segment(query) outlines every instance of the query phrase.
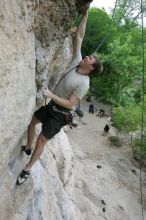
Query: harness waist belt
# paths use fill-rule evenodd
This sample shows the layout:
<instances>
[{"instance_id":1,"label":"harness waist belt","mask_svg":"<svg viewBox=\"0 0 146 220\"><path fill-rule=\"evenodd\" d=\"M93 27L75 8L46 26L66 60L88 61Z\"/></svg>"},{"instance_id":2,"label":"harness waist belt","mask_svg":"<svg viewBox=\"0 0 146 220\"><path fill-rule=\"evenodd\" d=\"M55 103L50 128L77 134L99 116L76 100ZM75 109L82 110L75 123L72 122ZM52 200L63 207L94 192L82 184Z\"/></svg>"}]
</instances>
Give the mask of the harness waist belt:
<instances>
[{"instance_id":1,"label":"harness waist belt","mask_svg":"<svg viewBox=\"0 0 146 220\"><path fill-rule=\"evenodd\" d=\"M51 101L49 102L51 103L49 103L52 107L54 111L57 111L61 113L69 113L72 109L65 108L56 104L55 102Z\"/></svg>"},{"instance_id":2,"label":"harness waist belt","mask_svg":"<svg viewBox=\"0 0 146 220\"><path fill-rule=\"evenodd\" d=\"M70 113L68 112L70 111L66 111L66 112L58 109L54 104L52 107L53 111L58 112L64 114Z\"/></svg>"}]
</instances>

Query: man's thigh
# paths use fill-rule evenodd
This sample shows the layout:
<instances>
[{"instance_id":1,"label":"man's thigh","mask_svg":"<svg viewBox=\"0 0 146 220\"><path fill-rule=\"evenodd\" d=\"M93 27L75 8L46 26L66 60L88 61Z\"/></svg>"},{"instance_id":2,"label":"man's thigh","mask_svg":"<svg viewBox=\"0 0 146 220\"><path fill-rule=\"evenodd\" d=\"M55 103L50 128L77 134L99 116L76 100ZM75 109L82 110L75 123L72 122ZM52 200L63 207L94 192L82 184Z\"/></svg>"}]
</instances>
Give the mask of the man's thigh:
<instances>
[{"instance_id":1,"label":"man's thigh","mask_svg":"<svg viewBox=\"0 0 146 220\"><path fill-rule=\"evenodd\" d=\"M49 109L45 106L43 106L35 112L34 115L35 118L42 123L45 123L50 116L49 113Z\"/></svg>"},{"instance_id":2,"label":"man's thigh","mask_svg":"<svg viewBox=\"0 0 146 220\"><path fill-rule=\"evenodd\" d=\"M56 119L52 117L49 117L49 118L46 122L42 124L42 133L48 140L54 137L61 129L64 125L62 122L62 121Z\"/></svg>"}]
</instances>

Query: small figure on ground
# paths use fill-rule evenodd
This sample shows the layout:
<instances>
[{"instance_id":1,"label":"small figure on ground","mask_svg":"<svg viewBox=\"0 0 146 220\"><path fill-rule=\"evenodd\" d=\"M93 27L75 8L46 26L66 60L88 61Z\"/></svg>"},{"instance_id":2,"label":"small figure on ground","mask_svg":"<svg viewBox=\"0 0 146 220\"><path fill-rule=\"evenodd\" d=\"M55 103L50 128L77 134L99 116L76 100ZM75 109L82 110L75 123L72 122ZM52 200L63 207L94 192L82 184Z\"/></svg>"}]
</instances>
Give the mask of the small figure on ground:
<instances>
[{"instance_id":1,"label":"small figure on ground","mask_svg":"<svg viewBox=\"0 0 146 220\"><path fill-rule=\"evenodd\" d=\"M106 124L104 128L104 133L107 134L109 133L109 129L110 129L109 125Z\"/></svg>"},{"instance_id":2,"label":"small figure on ground","mask_svg":"<svg viewBox=\"0 0 146 220\"><path fill-rule=\"evenodd\" d=\"M101 118L105 116L105 111L102 109L100 109L100 110L96 116L99 116Z\"/></svg>"},{"instance_id":3,"label":"small figure on ground","mask_svg":"<svg viewBox=\"0 0 146 220\"><path fill-rule=\"evenodd\" d=\"M89 113L95 114L94 113L94 108L95 108L93 103L89 104Z\"/></svg>"}]
</instances>

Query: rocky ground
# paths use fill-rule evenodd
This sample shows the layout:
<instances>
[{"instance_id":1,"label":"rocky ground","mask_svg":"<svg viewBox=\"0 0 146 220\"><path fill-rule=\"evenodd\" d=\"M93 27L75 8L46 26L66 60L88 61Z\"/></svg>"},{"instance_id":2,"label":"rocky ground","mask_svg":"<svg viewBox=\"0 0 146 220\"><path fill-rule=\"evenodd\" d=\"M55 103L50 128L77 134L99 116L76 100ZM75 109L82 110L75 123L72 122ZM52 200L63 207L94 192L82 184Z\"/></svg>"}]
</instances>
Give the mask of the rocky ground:
<instances>
[{"instance_id":1,"label":"rocky ground","mask_svg":"<svg viewBox=\"0 0 146 220\"><path fill-rule=\"evenodd\" d=\"M142 220L140 189L140 172L138 164L134 161L129 142L126 136L122 140L122 147L115 147L110 144L109 140L109 136L116 136L116 131L112 126L108 135L104 135L103 131L105 124L111 124L110 117L99 118L96 114L88 114L88 103L83 101L82 108L84 109L85 115L81 123L78 122L78 128L74 128L73 130L66 130L66 132L73 150L74 156L75 187L77 206L81 215L83 220L104 220L102 219L111 220ZM143 197L144 207L146 210L146 191L145 189L146 177L144 173L142 173L143 181ZM97 106L97 110L104 107L106 113L110 114L110 110L109 106L105 106L98 103ZM144 211L145 216L146 218L146 211Z\"/></svg>"}]
</instances>

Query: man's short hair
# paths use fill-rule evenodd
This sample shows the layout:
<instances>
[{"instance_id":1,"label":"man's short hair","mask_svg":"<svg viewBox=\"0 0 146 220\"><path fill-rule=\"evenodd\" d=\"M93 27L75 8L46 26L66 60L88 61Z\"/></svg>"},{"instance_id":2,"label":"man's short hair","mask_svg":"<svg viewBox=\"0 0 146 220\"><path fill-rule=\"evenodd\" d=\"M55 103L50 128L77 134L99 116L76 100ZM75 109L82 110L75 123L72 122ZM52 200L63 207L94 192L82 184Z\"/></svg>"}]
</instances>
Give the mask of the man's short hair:
<instances>
[{"instance_id":1,"label":"man's short hair","mask_svg":"<svg viewBox=\"0 0 146 220\"><path fill-rule=\"evenodd\" d=\"M92 64L94 68L95 69L91 71L90 74L91 75L92 74L93 75L101 73L103 70L103 65L101 61L97 55L91 55L95 58L95 62Z\"/></svg>"}]
</instances>

